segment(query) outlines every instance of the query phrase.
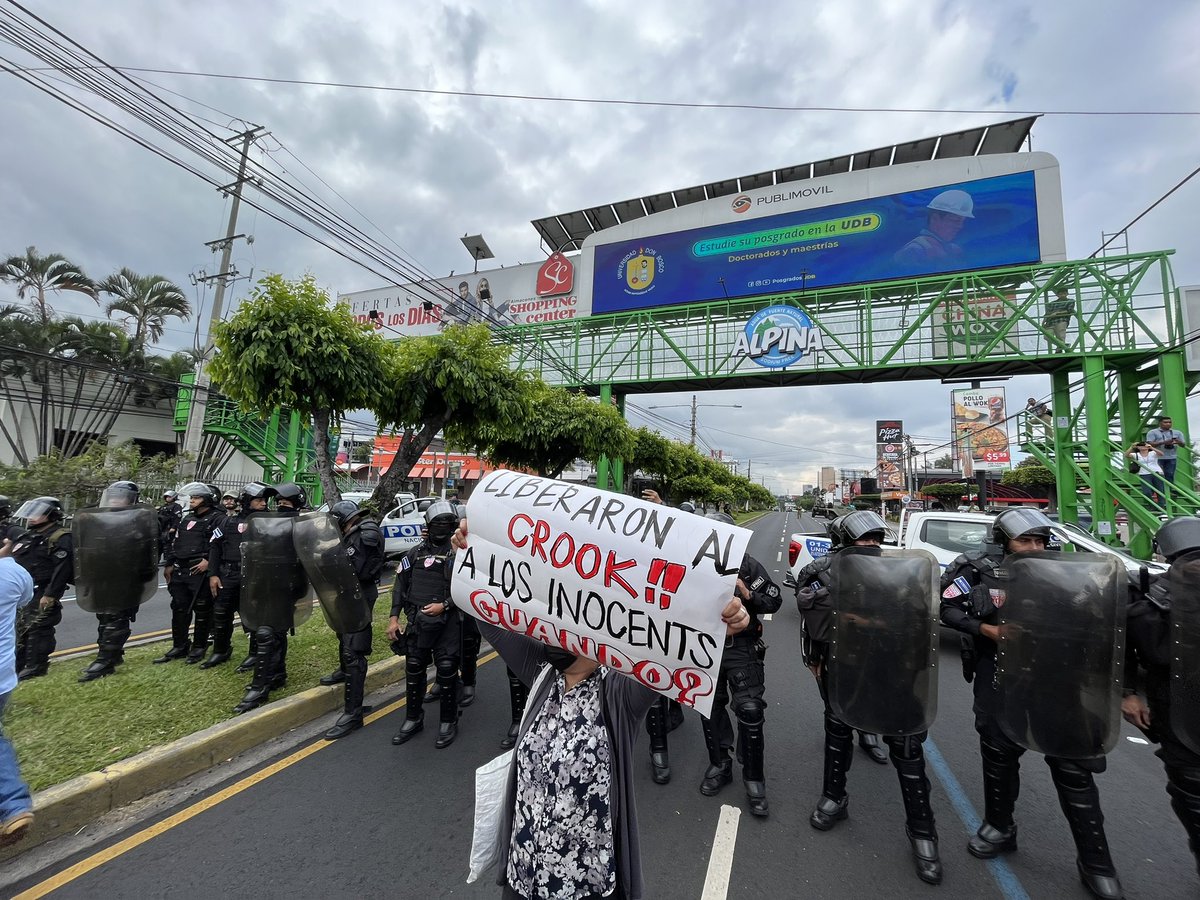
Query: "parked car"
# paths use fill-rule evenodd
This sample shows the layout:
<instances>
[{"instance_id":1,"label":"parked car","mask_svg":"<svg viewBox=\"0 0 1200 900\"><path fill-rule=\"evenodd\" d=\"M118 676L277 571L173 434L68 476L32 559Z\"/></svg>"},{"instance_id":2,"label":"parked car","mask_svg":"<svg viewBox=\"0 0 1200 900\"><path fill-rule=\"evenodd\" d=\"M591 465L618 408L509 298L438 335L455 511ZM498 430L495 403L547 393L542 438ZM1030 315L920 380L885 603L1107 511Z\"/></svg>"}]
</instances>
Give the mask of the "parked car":
<instances>
[{"instance_id":1,"label":"parked car","mask_svg":"<svg viewBox=\"0 0 1200 900\"><path fill-rule=\"evenodd\" d=\"M897 537L886 541L885 546L927 550L935 556L943 569L962 553L980 550L989 537L994 516L983 513L967 513L936 511L921 511L902 514ZM1130 574L1136 574L1144 565L1151 573L1164 574L1169 567L1157 562L1139 560L1120 548L1105 544L1078 526L1066 523L1054 525L1052 545L1076 552L1103 553L1115 555ZM789 570L784 583L794 586L799 572L810 562L829 553L831 542L827 534L799 533L792 535L789 547Z\"/></svg>"}]
</instances>

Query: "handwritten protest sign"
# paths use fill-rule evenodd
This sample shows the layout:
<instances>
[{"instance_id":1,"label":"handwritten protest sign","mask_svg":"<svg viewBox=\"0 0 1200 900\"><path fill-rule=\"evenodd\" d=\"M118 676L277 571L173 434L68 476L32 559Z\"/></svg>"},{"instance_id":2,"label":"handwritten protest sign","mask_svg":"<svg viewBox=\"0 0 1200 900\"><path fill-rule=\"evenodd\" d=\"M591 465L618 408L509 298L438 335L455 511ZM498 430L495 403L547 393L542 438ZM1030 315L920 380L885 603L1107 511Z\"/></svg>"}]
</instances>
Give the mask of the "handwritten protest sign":
<instances>
[{"instance_id":1,"label":"handwritten protest sign","mask_svg":"<svg viewBox=\"0 0 1200 900\"><path fill-rule=\"evenodd\" d=\"M749 539L748 530L630 497L500 469L487 475L475 488L468 503L469 546L457 554L451 591L456 605L483 621L596 660L708 715L724 645L725 628L719 613L734 595L737 573Z\"/></svg>"}]
</instances>

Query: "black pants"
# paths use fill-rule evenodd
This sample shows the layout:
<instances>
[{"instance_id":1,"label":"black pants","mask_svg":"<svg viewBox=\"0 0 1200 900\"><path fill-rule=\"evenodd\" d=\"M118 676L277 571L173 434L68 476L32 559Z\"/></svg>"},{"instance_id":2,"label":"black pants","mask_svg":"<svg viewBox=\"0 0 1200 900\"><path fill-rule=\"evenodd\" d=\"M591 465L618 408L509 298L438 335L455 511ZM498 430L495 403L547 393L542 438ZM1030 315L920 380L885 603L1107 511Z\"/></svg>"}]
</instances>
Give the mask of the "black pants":
<instances>
[{"instance_id":1,"label":"black pants","mask_svg":"<svg viewBox=\"0 0 1200 900\"><path fill-rule=\"evenodd\" d=\"M195 643L201 647L207 647L211 628L212 606L212 596L209 587L209 572L190 574L189 569L199 560L191 560L176 564L167 588L171 597L173 647L179 649L188 648L191 644L189 634L195 614Z\"/></svg>"},{"instance_id":2,"label":"black pants","mask_svg":"<svg viewBox=\"0 0 1200 900\"><path fill-rule=\"evenodd\" d=\"M427 681L426 670L432 661L436 667L436 681L442 691L440 701L440 720L444 722L456 721L458 713L457 699L462 646L460 613L453 611L446 613L443 622L418 624L415 608L409 608L405 634L406 648L406 718L414 721L422 718Z\"/></svg>"},{"instance_id":3,"label":"black pants","mask_svg":"<svg viewBox=\"0 0 1200 900\"><path fill-rule=\"evenodd\" d=\"M18 672L27 669L45 672L49 664L49 658L56 647L55 627L62 621L62 604L56 600L50 607L43 609L38 607L36 599L29 609L31 610L18 620L18 639L16 645L16 668ZM40 599L41 594L35 590L34 597Z\"/></svg>"},{"instance_id":4,"label":"black pants","mask_svg":"<svg viewBox=\"0 0 1200 900\"><path fill-rule=\"evenodd\" d=\"M757 706L760 712L765 709L765 669L754 641L736 638L731 645L724 650L711 713L708 719L717 736L722 752L728 752L734 745L734 732L727 710L731 702L735 715L740 721L743 717L743 710Z\"/></svg>"},{"instance_id":5,"label":"black pants","mask_svg":"<svg viewBox=\"0 0 1200 900\"><path fill-rule=\"evenodd\" d=\"M222 585L212 603L212 640L214 653L232 653L233 618L239 609L241 584L241 575L240 564L226 563L221 566L219 576Z\"/></svg>"}]
</instances>

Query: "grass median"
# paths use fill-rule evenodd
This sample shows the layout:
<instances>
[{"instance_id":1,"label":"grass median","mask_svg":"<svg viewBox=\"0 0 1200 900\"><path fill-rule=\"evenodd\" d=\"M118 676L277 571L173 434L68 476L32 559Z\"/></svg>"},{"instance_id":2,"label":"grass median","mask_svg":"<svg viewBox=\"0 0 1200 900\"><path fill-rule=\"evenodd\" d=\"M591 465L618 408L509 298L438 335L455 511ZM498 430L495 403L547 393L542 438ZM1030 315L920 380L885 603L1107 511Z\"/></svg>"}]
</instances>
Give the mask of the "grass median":
<instances>
[{"instance_id":1,"label":"grass median","mask_svg":"<svg viewBox=\"0 0 1200 900\"><path fill-rule=\"evenodd\" d=\"M161 666L150 663L170 645L163 642L127 649L124 662L113 675L88 683L77 683L78 675L94 657L90 656L52 662L48 675L18 684L5 711L4 730L15 746L23 775L32 790L40 790L103 767L235 717L232 710L241 699L251 676L233 670L247 653L247 635L239 629L234 634L234 654L230 662L206 671L178 660ZM318 686L318 679L338 666L338 641L319 609L288 638L287 685L270 696L275 700ZM382 589L375 607L372 663L390 656L385 631L391 600L390 585ZM86 615L74 608L69 612Z\"/></svg>"}]
</instances>

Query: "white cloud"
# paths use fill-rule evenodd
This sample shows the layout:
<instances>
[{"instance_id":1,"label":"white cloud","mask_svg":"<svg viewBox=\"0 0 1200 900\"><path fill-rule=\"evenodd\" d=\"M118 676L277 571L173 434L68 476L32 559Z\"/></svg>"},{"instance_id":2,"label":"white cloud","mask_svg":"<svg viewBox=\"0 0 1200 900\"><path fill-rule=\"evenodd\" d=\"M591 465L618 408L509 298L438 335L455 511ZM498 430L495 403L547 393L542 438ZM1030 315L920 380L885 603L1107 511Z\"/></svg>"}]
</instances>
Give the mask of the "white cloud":
<instances>
[{"instance_id":1,"label":"white cloud","mask_svg":"<svg viewBox=\"0 0 1200 900\"><path fill-rule=\"evenodd\" d=\"M117 19L109 3L75 3L69 17L50 7L43 12L54 24L113 64L440 89L563 96L788 105L987 109L991 115L798 112L674 109L386 93L159 75L144 77L212 108L163 94L186 109L223 126L231 116L261 124L430 272L463 271L470 263L457 240L465 232L482 232L504 264L541 258L530 220L547 214L884 145L1011 116L1011 110L1200 110L1195 34L1200 33L1200 7L1180 0L1145 7L1110 5L1098 16L1092 3L849 2L832 4L765 2L738 9L722 3L633 2L566 4L529 0L501 5L476 0L443 4L230 2L195 5L126 0ZM217 263L203 244L223 233L225 205L213 189L8 76L0 84L6 115L0 151L7 163L0 175L0 249L15 253L30 244L66 254L99 276L125 265L187 283L189 274ZM742 410L701 410L700 430L712 444L745 461L782 489L813 480L818 463L869 467L873 419L900 415L914 434L947 438L948 387L928 383L739 391L704 395L707 402L741 402ZM1060 158L1070 255L1085 256L1193 168L1200 151L1196 118L1050 116L1036 125L1033 145ZM312 272L335 291L374 287L381 280L250 210L241 221L257 240L234 255L242 272ZM1176 282L1200 283L1200 255L1193 211L1198 187L1191 183L1129 232L1131 250L1173 248ZM1010 383L1010 401L1048 394L1048 378L1028 376ZM269 139L261 146L314 190L325 189ZM165 344L191 344L191 324L172 326ZM691 394L655 395L656 404L689 403ZM20 61L20 53L0 42L0 55ZM815 448L795 451L765 441Z\"/></svg>"}]
</instances>

